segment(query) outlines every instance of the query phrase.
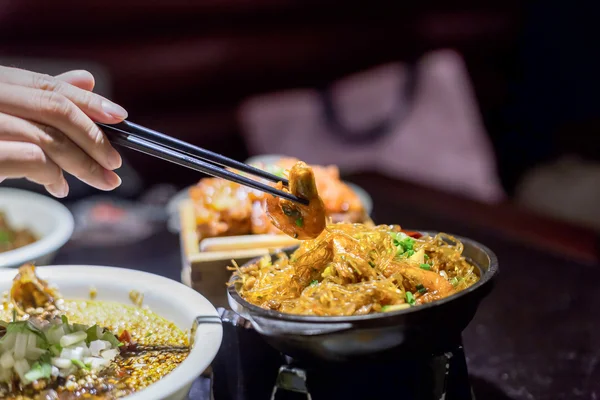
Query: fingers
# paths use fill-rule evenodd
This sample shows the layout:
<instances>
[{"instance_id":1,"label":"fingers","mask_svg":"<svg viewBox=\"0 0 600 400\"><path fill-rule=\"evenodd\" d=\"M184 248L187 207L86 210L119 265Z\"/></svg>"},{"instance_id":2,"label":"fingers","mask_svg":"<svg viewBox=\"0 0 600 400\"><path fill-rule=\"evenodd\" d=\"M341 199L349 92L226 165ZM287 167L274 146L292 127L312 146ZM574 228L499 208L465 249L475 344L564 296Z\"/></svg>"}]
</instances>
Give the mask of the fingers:
<instances>
[{"instance_id":1,"label":"fingers","mask_svg":"<svg viewBox=\"0 0 600 400\"><path fill-rule=\"evenodd\" d=\"M63 133L74 143L104 168L112 170L120 167L122 162L119 154L110 144L98 126L75 104L65 96L58 92L0 83L0 112L36 122L54 128Z\"/></svg>"},{"instance_id":2,"label":"fingers","mask_svg":"<svg viewBox=\"0 0 600 400\"><path fill-rule=\"evenodd\" d=\"M103 167L82 150L64 134L56 129L48 126L0 113L0 142L29 142L41 148L48 157L60 168L88 184L100 190L112 190L120 185L121 181L117 174Z\"/></svg>"},{"instance_id":3,"label":"fingers","mask_svg":"<svg viewBox=\"0 0 600 400\"><path fill-rule=\"evenodd\" d=\"M20 142L2 142L0 149L0 173L3 177L10 178L26 178L34 182L44 185L53 196L61 198L66 196L69 190L68 185L64 177L61 169L51 160L46 155L41 148L32 143Z\"/></svg>"},{"instance_id":4,"label":"fingers","mask_svg":"<svg viewBox=\"0 0 600 400\"><path fill-rule=\"evenodd\" d=\"M98 122L111 123L115 123L119 122L127 117L127 111L120 106L88 90L66 82L63 75L67 75L67 79L72 79L76 82L89 84L89 77L92 75L84 71L74 71L55 77L14 68L0 66L0 82L7 84L31 88L49 92L57 93L67 98L91 118Z\"/></svg>"},{"instance_id":5,"label":"fingers","mask_svg":"<svg viewBox=\"0 0 600 400\"><path fill-rule=\"evenodd\" d=\"M92 91L95 85L95 81L93 75L87 71L83 70L72 70L56 76L55 78L77 87L83 90Z\"/></svg>"}]
</instances>

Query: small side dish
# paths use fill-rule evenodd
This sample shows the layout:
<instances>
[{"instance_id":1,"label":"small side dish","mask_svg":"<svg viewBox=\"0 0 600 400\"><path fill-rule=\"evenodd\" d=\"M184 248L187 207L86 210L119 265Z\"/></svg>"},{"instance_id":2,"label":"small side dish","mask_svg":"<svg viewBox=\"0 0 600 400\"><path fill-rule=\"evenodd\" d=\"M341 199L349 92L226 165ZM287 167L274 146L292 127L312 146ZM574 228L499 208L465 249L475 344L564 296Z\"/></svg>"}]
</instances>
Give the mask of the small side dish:
<instances>
[{"instance_id":1,"label":"small side dish","mask_svg":"<svg viewBox=\"0 0 600 400\"><path fill-rule=\"evenodd\" d=\"M163 378L184 361L190 352L189 332L182 331L173 323L161 317L145 307L93 300L73 300L63 298L58 290L37 276L33 265L25 265L20 268L10 291L3 295L0 311L0 398L12 400L56 400L95 399L110 400L124 397L139 391ZM141 293L131 293L138 303L142 302Z\"/></svg>"},{"instance_id":2,"label":"small side dish","mask_svg":"<svg viewBox=\"0 0 600 400\"><path fill-rule=\"evenodd\" d=\"M266 213L266 202L268 197L264 193L218 178L205 178L189 190L190 197L194 204L197 232L200 240L211 237L230 236L254 234L281 234L279 227L270 220ZM335 222L367 222L369 218L359 197L348 185L341 181L338 168L334 166L318 166L310 165L326 217ZM255 166L278 176L290 178L289 174L299 160L291 158L285 158L272 165L256 164Z\"/></svg>"}]
</instances>

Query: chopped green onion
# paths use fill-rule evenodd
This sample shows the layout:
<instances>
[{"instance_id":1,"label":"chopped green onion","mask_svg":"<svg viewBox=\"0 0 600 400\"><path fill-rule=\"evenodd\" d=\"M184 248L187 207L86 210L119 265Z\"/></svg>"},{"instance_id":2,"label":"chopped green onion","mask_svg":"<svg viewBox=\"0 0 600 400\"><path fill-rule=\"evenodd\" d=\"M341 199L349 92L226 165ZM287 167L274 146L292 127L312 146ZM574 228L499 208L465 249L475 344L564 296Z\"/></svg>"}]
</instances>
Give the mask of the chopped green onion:
<instances>
[{"instance_id":1,"label":"chopped green onion","mask_svg":"<svg viewBox=\"0 0 600 400\"><path fill-rule=\"evenodd\" d=\"M424 254L424 259L429 259L430 257L426 254Z\"/></svg>"},{"instance_id":2,"label":"chopped green onion","mask_svg":"<svg viewBox=\"0 0 600 400\"><path fill-rule=\"evenodd\" d=\"M57 357L59 357L61 353L63 347L58 344L52 344L49 349L52 354Z\"/></svg>"},{"instance_id":3,"label":"chopped green onion","mask_svg":"<svg viewBox=\"0 0 600 400\"><path fill-rule=\"evenodd\" d=\"M405 294L406 302L412 306L415 305L415 300L416 302L414 295L410 292L407 291Z\"/></svg>"},{"instance_id":4,"label":"chopped green onion","mask_svg":"<svg viewBox=\"0 0 600 400\"><path fill-rule=\"evenodd\" d=\"M415 253L414 248L415 240L402 232L389 232L389 234L393 240L393 244L396 248L396 257L410 257Z\"/></svg>"},{"instance_id":5,"label":"chopped green onion","mask_svg":"<svg viewBox=\"0 0 600 400\"><path fill-rule=\"evenodd\" d=\"M296 220L295 222L298 227L303 227L303 218L301 217L297 219Z\"/></svg>"},{"instance_id":6,"label":"chopped green onion","mask_svg":"<svg viewBox=\"0 0 600 400\"><path fill-rule=\"evenodd\" d=\"M456 286L458 284L459 280L455 277L453 277L450 281L450 283L454 286Z\"/></svg>"},{"instance_id":7,"label":"chopped green onion","mask_svg":"<svg viewBox=\"0 0 600 400\"><path fill-rule=\"evenodd\" d=\"M369 265L373 268L377 267L376 266L374 262L370 261L369 260Z\"/></svg>"},{"instance_id":8,"label":"chopped green onion","mask_svg":"<svg viewBox=\"0 0 600 400\"><path fill-rule=\"evenodd\" d=\"M67 347L75 344L79 342L84 341L87 337L87 336L86 332L78 331L68 334L67 334L60 338L60 342L59 344L63 347Z\"/></svg>"},{"instance_id":9,"label":"chopped green onion","mask_svg":"<svg viewBox=\"0 0 600 400\"><path fill-rule=\"evenodd\" d=\"M35 362L30 370L24 376L26 380L30 382L34 382L41 379L49 379L51 376L52 367L50 363L45 363Z\"/></svg>"},{"instance_id":10,"label":"chopped green onion","mask_svg":"<svg viewBox=\"0 0 600 400\"><path fill-rule=\"evenodd\" d=\"M420 268L426 270L431 270L431 266L429 264L423 263L424 264L420 264Z\"/></svg>"},{"instance_id":11,"label":"chopped green onion","mask_svg":"<svg viewBox=\"0 0 600 400\"><path fill-rule=\"evenodd\" d=\"M81 369L87 370L91 369L87 366L81 361L77 359L71 359L72 364L73 364Z\"/></svg>"},{"instance_id":12,"label":"chopped green onion","mask_svg":"<svg viewBox=\"0 0 600 400\"><path fill-rule=\"evenodd\" d=\"M421 284L420 284L416 286L417 291L422 294L423 294L427 292L427 288L426 288Z\"/></svg>"},{"instance_id":13,"label":"chopped green onion","mask_svg":"<svg viewBox=\"0 0 600 400\"><path fill-rule=\"evenodd\" d=\"M311 280L310 286L316 286L314 285L318 284L318 280L313 280L312 282Z\"/></svg>"}]
</instances>

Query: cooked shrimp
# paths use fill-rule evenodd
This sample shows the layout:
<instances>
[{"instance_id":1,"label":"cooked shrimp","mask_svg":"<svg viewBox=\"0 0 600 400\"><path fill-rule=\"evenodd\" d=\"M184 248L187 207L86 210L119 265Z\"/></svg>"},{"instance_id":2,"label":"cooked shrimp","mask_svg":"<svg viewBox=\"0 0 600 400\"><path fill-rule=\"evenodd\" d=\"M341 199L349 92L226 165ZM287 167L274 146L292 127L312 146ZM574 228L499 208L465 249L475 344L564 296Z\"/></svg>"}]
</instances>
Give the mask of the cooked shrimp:
<instances>
[{"instance_id":1,"label":"cooked shrimp","mask_svg":"<svg viewBox=\"0 0 600 400\"><path fill-rule=\"evenodd\" d=\"M326 216L324 203L319 196L312 169L303 162L298 162L291 169L289 175L290 188L289 192L310 202L307 206L295 203L289 200L277 198L271 195L267 196L266 205L267 213L276 227L289 236L302 240L316 238L324 229L326 225ZM283 191L283 186L280 181L276 187Z\"/></svg>"},{"instance_id":2,"label":"cooked shrimp","mask_svg":"<svg viewBox=\"0 0 600 400\"><path fill-rule=\"evenodd\" d=\"M399 269L406 281L404 286L416 291L422 286L426 290L424 294L417 299L417 303L425 303L447 297L454 293L455 289L452 284L443 277L432 271L425 270L418 267L403 263L404 264L399 264Z\"/></svg>"}]
</instances>

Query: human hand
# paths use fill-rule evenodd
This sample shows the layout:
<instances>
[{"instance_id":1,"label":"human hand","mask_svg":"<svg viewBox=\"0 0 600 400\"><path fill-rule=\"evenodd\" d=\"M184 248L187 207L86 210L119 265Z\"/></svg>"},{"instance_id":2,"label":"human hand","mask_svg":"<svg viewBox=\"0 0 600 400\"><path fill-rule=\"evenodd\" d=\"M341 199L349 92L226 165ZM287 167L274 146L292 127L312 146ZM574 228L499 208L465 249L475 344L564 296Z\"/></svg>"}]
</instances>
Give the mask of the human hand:
<instances>
[{"instance_id":1,"label":"human hand","mask_svg":"<svg viewBox=\"0 0 600 400\"><path fill-rule=\"evenodd\" d=\"M23 178L44 185L48 192L56 197L65 197L69 190L63 171L100 190L113 190L121 184L121 180L113 170L121 167L121 157L94 122L112 124L120 122L128 116L123 108L100 96L91 92L94 86L94 77L87 71L71 71L55 77L19 69L0 66L0 181L4 178Z\"/></svg>"}]
</instances>

